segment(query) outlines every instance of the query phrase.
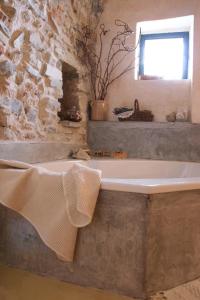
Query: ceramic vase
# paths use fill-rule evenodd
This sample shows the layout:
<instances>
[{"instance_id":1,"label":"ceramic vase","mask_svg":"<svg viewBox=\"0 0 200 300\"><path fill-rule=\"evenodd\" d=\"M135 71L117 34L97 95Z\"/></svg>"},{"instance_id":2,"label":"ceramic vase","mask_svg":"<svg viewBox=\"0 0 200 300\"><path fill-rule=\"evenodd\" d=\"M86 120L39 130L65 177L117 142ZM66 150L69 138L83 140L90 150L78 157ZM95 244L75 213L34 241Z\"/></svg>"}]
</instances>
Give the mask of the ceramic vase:
<instances>
[{"instance_id":1,"label":"ceramic vase","mask_svg":"<svg viewBox=\"0 0 200 300\"><path fill-rule=\"evenodd\" d=\"M91 119L94 121L105 121L107 117L107 102L104 100L94 100L91 104Z\"/></svg>"}]
</instances>

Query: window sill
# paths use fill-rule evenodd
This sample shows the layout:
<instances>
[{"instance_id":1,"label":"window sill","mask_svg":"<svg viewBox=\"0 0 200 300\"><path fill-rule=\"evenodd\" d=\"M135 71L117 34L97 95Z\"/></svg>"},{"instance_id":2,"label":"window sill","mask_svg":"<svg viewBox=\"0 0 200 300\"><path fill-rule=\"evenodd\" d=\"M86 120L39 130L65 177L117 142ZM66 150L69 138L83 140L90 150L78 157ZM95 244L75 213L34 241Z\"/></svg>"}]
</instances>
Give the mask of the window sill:
<instances>
[{"instance_id":1,"label":"window sill","mask_svg":"<svg viewBox=\"0 0 200 300\"><path fill-rule=\"evenodd\" d=\"M191 79L142 79L138 78L134 80L137 80L135 81L150 82L191 82Z\"/></svg>"}]
</instances>

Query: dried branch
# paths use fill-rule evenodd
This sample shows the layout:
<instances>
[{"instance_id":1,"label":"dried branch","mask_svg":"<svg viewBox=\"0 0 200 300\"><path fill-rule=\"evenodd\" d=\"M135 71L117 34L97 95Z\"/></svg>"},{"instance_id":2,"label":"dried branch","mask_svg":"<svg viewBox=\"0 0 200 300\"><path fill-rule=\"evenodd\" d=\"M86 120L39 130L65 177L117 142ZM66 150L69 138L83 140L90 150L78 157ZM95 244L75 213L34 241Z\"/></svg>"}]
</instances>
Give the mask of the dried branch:
<instances>
[{"instance_id":1,"label":"dried branch","mask_svg":"<svg viewBox=\"0 0 200 300\"><path fill-rule=\"evenodd\" d=\"M137 47L138 47L139 41L135 47L129 45L128 40L134 33L127 23L121 20L115 20L115 24L120 30L115 34L111 40L106 56L105 54L104 43L104 39L107 34L109 30L106 30L104 24L100 24L100 29L98 34L99 48L98 54L93 44L95 34L94 29L88 26L84 26L76 28L74 28L76 35L76 41L77 53L79 58L86 66L90 75L91 86L95 101L97 99L103 100L106 96L109 88L112 83L134 68L133 66L133 62L126 66L122 65L129 54L133 54Z\"/></svg>"}]
</instances>

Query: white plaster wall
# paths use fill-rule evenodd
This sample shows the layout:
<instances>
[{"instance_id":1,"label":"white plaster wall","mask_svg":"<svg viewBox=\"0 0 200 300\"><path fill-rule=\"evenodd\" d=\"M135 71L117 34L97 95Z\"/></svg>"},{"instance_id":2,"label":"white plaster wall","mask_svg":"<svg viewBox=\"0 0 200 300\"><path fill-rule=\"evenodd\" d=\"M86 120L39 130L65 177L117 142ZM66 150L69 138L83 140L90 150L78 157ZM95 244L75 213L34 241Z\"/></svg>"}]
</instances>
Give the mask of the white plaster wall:
<instances>
[{"instance_id":1,"label":"white plaster wall","mask_svg":"<svg viewBox=\"0 0 200 300\"><path fill-rule=\"evenodd\" d=\"M121 19L125 21L135 30L137 22L185 16L194 14L195 18L194 37L194 63L193 80L167 81L142 81L134 80L134 71L127 74L110 87L107 97L109 104L109 120L114 120L112 113L112 109L118 106L125 105L132 106L134 98L138 98L141 104L141 108L146 109L150 109L154 112L155 120L161 122L166 120L166 115L173 111L178 111L187 110L191 111L192 119L193 122L200 123L200 37L200 0L114 0L107 0L101 22L104 22L108 28L112 28L115 19Z\"/></svg>"},{"instance_id":2,"label":"white plaster wall","mask_svg":"<svg viewBox=\"0 0 200 300\"><path fill-rule=\"evenodd\" d=\"M182 110L187 111L191 108L189 107L190 91L190 80L172 81L163 81L151 80L145 81L139 80L135 80L128 75L121 81L115 83L110 91L108 95L109 103L109 120L113 120L117 118L112 114L112 109L117 106L133 106L134 100L136 98L139 100L141 109L145 109L152 110L155 118L155 121L160 122L166 122L166 115L173 111L178 111Z\"/></svg>"},{"instance_id":3,"label":"white plaster wall","mask_svg":"<svg viewBox=\"0 0 200 300\"><path fill-rule=\"evenodd\" d=\"M197 0L198 4L198 8L197 12L195 16L194 31L194 60L193 73L192 92L192 101L191 105L192 109L192 122L195 123L200 123L200 1Z\"/></svg>"}]
</instances>

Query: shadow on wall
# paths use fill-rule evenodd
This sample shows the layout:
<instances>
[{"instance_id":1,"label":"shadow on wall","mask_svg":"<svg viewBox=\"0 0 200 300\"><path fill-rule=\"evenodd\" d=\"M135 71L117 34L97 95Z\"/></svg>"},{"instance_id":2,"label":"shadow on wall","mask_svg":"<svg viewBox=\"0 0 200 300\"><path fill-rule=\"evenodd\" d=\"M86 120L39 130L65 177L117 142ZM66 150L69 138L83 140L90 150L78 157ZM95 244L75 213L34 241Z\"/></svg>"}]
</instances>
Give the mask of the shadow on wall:
<instances>
[{"instance_id":1,"label":"shadow on wall","mask_svg":"<svg viewBox=\"0 0 200 300\"><path fill-rule=\"evenodd\" d=\"M79 98L77 93L78 89L79 79L79 75L76 69L70 65L64 62L62 64L63 84L63 97L58 100L61 104L61 111L57 113L62 122L63 120L67 120L68 116L67 112L73 108L74 107L78 110L80 109L79 104Z\"/></svg>"}]
</instances>

